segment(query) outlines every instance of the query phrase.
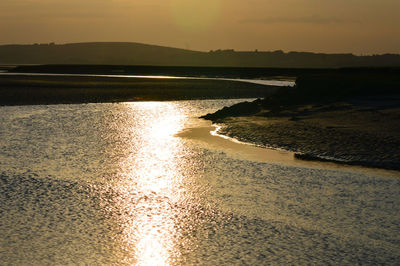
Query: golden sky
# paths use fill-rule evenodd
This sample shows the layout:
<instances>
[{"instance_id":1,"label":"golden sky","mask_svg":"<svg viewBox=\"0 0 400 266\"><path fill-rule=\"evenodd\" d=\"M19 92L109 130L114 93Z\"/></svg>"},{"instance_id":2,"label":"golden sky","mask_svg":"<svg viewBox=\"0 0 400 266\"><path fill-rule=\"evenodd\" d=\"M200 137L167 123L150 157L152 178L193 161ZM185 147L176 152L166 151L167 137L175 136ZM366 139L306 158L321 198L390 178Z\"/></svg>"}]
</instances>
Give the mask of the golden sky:
<instances>
[{"instance_id":1,"label":"golden sky","mask_svg":"<svg viewBox=\"0 0 400 266\"><path fill-rule=\"evenodd\" d=\"M271 50L329 52L350 52L358 54L389 53L400 53L400 0L245 0L86 0L0 0L0 44L21 43L38 43L53 42L60 43L98 41L124 41L154 44L205 51L219 49L252 50Z\"/></svg>"}]
</instances>

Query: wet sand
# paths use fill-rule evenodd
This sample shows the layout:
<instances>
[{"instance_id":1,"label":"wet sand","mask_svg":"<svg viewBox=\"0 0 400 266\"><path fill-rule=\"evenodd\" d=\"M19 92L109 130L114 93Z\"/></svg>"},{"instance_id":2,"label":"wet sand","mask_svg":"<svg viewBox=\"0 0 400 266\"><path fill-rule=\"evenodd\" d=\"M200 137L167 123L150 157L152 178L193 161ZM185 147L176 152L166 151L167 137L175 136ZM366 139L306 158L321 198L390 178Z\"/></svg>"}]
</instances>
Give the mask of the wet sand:
<instances>
[{"instance_id":1,"label":"wet sand","mask_svg":"<svg viewBox=\"0 0 400 266\"><path fill-rule=\"evenodd\" d=\"M297 106L277 113L271 113L266 110L250 116L229 117L217 120L217 124L221 126L219 133L245 142L249 142L259 146L292 151L297 159L308 160L333 161L339 163L372 167L400 170L400 96L393 96L371 99L366 98L354 99L350 102L339 102L330 104Z\"/></svg>"},{"instance_id":2,"label":"wet sand","mask_svg":"<svg viewBox=\"0 0 400 266\"><path fill-rule=\"evenodd\" d=\"M294 152L277 148L261 147L249 142L240 141L236 138L225 135L219 133L223 127L212 125L210 121L203 121L196 127L187 128L177 134L176 137L186 138L196 142L200 145L212 150L219 150L224 152L231 157L243 160L247 160L259 162L276 164L280 165L314 169L336 170L340 170L366 174L374 174L384 176L397 177L399 171L367 167L359 165L352 165L339 163L335 161L309 160L305 160L298 158L296 153Z\"/></svg>"}]
</instances>

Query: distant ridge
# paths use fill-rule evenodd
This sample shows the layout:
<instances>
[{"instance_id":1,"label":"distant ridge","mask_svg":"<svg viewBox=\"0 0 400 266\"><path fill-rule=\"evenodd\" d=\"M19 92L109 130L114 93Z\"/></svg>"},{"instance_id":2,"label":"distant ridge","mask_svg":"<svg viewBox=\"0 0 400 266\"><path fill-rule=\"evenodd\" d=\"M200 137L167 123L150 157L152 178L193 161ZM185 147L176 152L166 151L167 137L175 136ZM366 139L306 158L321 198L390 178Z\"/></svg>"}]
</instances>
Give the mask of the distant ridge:
<instances>
[{"instance_id":1,"label":"distant ridge","mask_svg":"<svg viewBox=\"0 0 400 266\"><path fill-rule=\"evenodd\" d=\"M141 65L164 66L214 66L237 67L267 67L290 68L327 68L350 67L400 67L400 55L396 54L371 55L367 56L358 56L351 54L329 54L305 52L292 52L274 51L270 52L256 51L217 50L208 52L204 52L137 43L119 42L91 42L87 43L53 44L55 43L24 45L0 45L0 64L85 64L108 65Z\"/></svg>"}]
</instances>

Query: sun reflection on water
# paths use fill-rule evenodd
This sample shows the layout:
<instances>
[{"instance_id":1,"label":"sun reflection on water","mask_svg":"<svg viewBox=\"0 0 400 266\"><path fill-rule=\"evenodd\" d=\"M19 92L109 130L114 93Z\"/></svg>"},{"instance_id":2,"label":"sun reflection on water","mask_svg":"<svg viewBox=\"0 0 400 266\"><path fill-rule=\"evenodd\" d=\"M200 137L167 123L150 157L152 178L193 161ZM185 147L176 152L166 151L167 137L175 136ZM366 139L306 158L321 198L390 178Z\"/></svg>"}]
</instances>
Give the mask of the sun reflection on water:
<instances>
[{"instance_id":1,"label":"sun reflection on water","mask_svg":"<svg viewBox=\"0 0 400 266\"><path fill-rule=\"evenodd\" d=\"M123 213L130 214L124 219L123 234L123 242L126 248L134 254L135 262L140 265L168 265L180 255L175 247L175 240L178 235L175 222L177 213L173 206L181 202L185 193L182 183L182 174L179 167L179 159L182 155L182 144L178 138L172 136L183 128L184 116L176 106L170 103L154 102L146 103L127 103L126 106L132 115L132 119L139 119L135 114L138 110L146 113L140 116L140 120L135 122L130 130L136 131L140 130L140 134L131 145L132 152L120 165L123 172L128 171L127 180L121 180L121 188L128 189L130 194L138 195L134 198L125 196L119 205Z\"/></svg>"}]
</instances>

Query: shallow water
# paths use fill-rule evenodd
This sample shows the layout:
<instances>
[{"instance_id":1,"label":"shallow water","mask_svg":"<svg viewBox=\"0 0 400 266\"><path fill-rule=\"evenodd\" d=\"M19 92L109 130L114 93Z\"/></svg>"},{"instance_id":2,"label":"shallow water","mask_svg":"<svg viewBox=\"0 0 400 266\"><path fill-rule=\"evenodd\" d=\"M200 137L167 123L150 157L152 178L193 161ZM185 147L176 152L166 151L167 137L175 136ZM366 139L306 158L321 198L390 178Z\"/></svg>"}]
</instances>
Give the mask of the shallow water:
<instances>
[{"instance_id":1,"label":"shallow water","mask_svg":"<svg viewBox=\"0 0 400 266\"><path fill-rule=\"evenodd\" d=\"M241 82L258 84L262 85L277 86L289 86L293 87L295 85L295 81L278 80L274 79L275 80L256 79L222 78L196 77L190 77L168 76L141 75L111 75L89 74L63 74L41 73L30 73L4 72L0 71L0 75L11 76L18 76L22 75L29 76L55 76L78 77L103 77L126 78L137 78L160 79L180 79L203 80L221 80Z\"/></svg>"},{"instance_id":2,"label":"shallow water","mask_svg":"<svg viewBox=\"0 0 400 266\"><path fill-rule=\"evenodd\" d=\"M179 136L181 130L204 125L196 117L241 100L208 101L144 102L130 103L0 107L0 211L1 258L2 264L65 264L69 263L162 265L191 264L308 264L400 264L400 180L395 172L355 171L351 169L337 169L287 164L244 156L225 147L212 145L203 140Z\"/></svg>"}]
</instances>

